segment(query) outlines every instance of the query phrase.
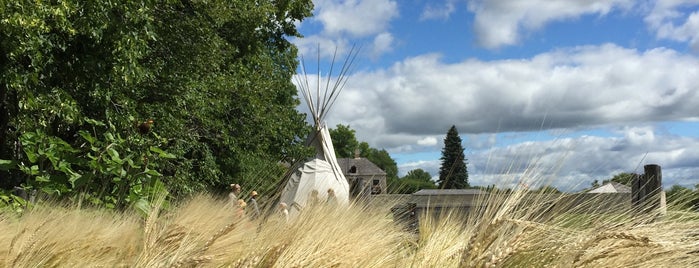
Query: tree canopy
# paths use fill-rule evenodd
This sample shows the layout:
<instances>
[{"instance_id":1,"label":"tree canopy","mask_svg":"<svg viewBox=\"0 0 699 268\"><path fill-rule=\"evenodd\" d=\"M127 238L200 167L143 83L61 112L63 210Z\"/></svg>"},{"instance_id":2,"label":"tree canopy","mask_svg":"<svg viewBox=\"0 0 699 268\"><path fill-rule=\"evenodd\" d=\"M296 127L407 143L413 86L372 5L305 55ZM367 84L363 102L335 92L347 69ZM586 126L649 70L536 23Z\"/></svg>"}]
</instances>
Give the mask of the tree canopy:
<instances>
[{"instance_id":1,"label":"tree canopy","mask_svg":"<svg viewBox=\"0 0 699 268\"><path fill-rule=\"evenodd\" d=\"M305 152L301 138L308 133L309 127L295 108L299 103L291 78L297 67L297 49L285 38L299 35L295 24L312 14L311 0L215 1L67 1L14 1L3 4L0 11L0 174L2 189L18 187L60 196L81 195L94 204L119 207L135 203L165 189L178 196L206 189L222 189L232 181L273 187L269 174L260 174L260 166L271 173L283 172L277 162Z\"/></svg>"},{"instance_id":2,"label":"tree canopy","mask_svg":"<svg viewBox=\"0 0 699 268\"><path fill-rule=\"evenodd\" d=\"M422 189L436 189L437 187L430 174L422 169L415 169L410 171L404 176L399 179L395 188L395 193L409 194L413 193Z\"/></svg>"},{"instance_id":3,"label":"tree canopy","mask_svg":"<svg viewBox=\"0 0 699 268\"><path fill-rule=\"evenodd\" d=\"M359 148L359 143L356 138L356 132L353 128L352 130L349 125L338 124L335 129L329 129L333 145L335 151L336 157L341 158L349 158L354 157L354 151Z\"/></svg>"},{"instance_id":4,"label":"tree canopy","mask_svg":"<svg viewBox=\"0 0 699 268\"><path fill-rule=\"evenodd\" d=\"M377 149L372 147L366 142L360 142L356 139L355 132L349 125L338 124L335 129L329 129L329 130L337 158L345 158L354 157L354 151L358 149L360 153L360 157L364 157L376 165L387 173L387 183L389 192L393 192L397 187L396 183L398 178L398 168L395 161L385 149Z\"/></svg>"},{"instance_id":5,"label":"tree canopy","mask_svg":"<svg viewBox=\"0 0 699 268\"><path fill-rule=\"evenodd\" d=\"M668 206L673 208L682 209L693 209L699 211L699 184L696 185L694 190L684 187L680 185L674 185L667 190L666 189L667 202Z\"/></svg>"},{"instance_id":6,"label":"tree canopy","mask_svg":"<svg viewBox=\"0 0 699 268\"><path fill-rule=\"evenodd\" d=\"M444 146L442 150L441 163L438 182L441 189L464 189L470 187L468 180L468 173L466 163L466 159L464 153L464 149L462 145L462 141L455 126L452 126L448 131L444 141Z\"/></svg>"},{"instance_id":7,"label":"tree canopy","mask_svg":"<svg viewBox=\"0 0 699 268\"><path fill-rule=\"evenodd\" d=\"M633 179L640 175L633 173L628 173L625 172L614 175L611 179L603 180L602 184L605 184L609 182L614 182L622 184L627 186L631 186Z\"/></svg>"}]
</instances>

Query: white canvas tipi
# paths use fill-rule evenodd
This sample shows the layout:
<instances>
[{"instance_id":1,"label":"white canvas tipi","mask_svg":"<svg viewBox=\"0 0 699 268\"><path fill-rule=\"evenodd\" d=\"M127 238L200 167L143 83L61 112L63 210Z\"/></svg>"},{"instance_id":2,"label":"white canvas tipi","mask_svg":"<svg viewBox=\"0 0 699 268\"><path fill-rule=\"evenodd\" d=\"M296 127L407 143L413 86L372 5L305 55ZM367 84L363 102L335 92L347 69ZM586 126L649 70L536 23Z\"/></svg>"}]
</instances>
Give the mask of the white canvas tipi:
<instances>
[{"instance_id":1,"label":"white canvas tipi","mask_svg":"<svg viewBox=\"0 0 699 268\"><path fill-rule=\"evenodd\" d=\"M294 167L296 169L290 176L280 196L280 201L287 204L290 218L294 217L314 202L311 196L317 194L317 202L326 202L329 188L333 190L337 199L337 204L341 206L349 204L349 185L338 164L328 129L323 120L331 106L337 98L346 81L346 75L350 66L356 55L350 52L337 78L330 89L330 81L332 74L332 66L327 78L325 89L321 91L321 79L319 74L314 96L309 83L302 60L303 77L297 76L296 84L301 92L313 118L314 128L307 140L307 145L315 148L316 153L314 158Z\"/></svg>"}]
</instances>

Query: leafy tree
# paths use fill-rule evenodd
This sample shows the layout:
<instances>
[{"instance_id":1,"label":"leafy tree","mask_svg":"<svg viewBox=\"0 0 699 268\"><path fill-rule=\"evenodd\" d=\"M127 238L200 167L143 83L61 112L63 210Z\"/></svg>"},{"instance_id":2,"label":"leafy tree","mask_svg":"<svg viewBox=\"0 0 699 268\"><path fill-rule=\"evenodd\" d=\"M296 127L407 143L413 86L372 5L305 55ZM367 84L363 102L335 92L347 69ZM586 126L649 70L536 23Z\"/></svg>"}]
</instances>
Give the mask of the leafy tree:
<instances>
[{"instance_id":1,"label":"leafy tree","mask_svg":"<svg viewBox=\"0 0 699 268\"><path fill-rule=\"evenodd\" d=\"M533 192L540 193L548 193L546 194L555 193L561 193L561 191L554 187L549 185L544 185L546 186L541 186L541 187L533 191Z\"/></svg>"},{"instance_id":2,"label":"leafy tree","mask_svg":"<svg viewBox=\"0 0 699 268\"><path fill-rule=\"evenodd\" d=\"M449 130L444 141L444 147L442 151L441 164L438 183L439 183L439 188L446 189L462 189L469 188L467 167L466 166L466 160L464 154L464 149L462 145L462 141L455 126L452 126Z\"/></svg>"},{"instance_id":3,"label":"leafy tree","mask_svg":"<svg viewBox=\"0 0 699 268\"><path fill-rule=\"evenodd\" d=\"M669 205L676 208L681 209L691 209L689 208L699 209L699 191L692 191L691 189L678 185L674 185L666 191L666 200Z\"/></svg>"},{"instance_id":4,"label":"leafy tree","mask_svg":"<svg viewBox=\"0 0 699 268\"><path fill-rule=\"evenodd\" d=\"M367 158L370 161L386 172L388 192L393 193L395 189L396 182L398 179L398 169L397 164L395 161L385 149L380 149L370 148L366 142L361 142L359 148L369 148L361 151L360 155Z\"/></svg>"},{"instance_id":5,"label":"leafy tree","mask_svg":"<svg viewBox=\"0 0 699 268\"><path fill-rule=\"evenodd\" d=\"M337 158L349 158L354 157L354 151L358 149L359 143L355 136L355 130L351 129L349 125L338 124L335 129L330 129L329 131L332 138L333 147L334 147Z\"/></svg>"},{"instance_id":6,"label":"leafy tree","mask_svg":"<svg viewBox=\"0 0 699 268\"><path fill-rule=\"evenodd\" d=\"M376 165L387 173L387 178L388 192L393 192L397 185L396 183L398 179L398 168L395 161L385 149L378 149L370 147L367 142L358 142L355 136L355 130L351 129L349 125L345 126L345 125L338 124L336 129L329 129L337 157L354 157L354 150L359 149L360 153L360 157L364 157Z\"/></svg>"},{"instance_id":7,"label":"leafy tree","mask_svg":"<svg viewBox=\"0 0 699 268\"><path fill-rule=\"evenodd\" d=\"M432 181L432 177L428 172L418 168L410 171L403 177L400 179L409 179L417 181L432 183L434 186L434 182Z\"/></svg>"},{"instance_id":8,"label":"leafy tree","mask_svg":"<svg viewBox=\"0 0 699 268\"><path fill-rule=\"evenodd\" d=\"M438 188L432 180L432 176L427 172L421 169L415 169L410 171L403 177L398 180L395 192L397 193L408 194L413 193L422 189L433 189Z\"/></svg>"},{"instance_id":9,"label":"leafy tree","mask_svg":"<svg viewBox=\"0 0 699 268\"><path fill-rule=\"evenodd\" d=\"M610 179L604 180L603 180L602 184L605 184L609 182L614 182L629 186L632 184L633 179L637 176L639 176L638 174L630 173L620 173L615 175Z\"/></svg>"},{"instance_id":10,"label":"leafy tree","mask_svg":"<svg viewBox=\"0 0 699 268\"><path fill-rule=\"evenodd\" d=\"M309 132L303 116L294 109L299 103L291 78L297 67L296 49L285 37L299 35L294 24L311 14L312 2L307 0L222 1L68 1L56 2L48 1L15 1L0 8L0 168L1 186L6 189L18 186L54 195L71 197L79 194L94 204L117 207L135 204L165 189L176 196L208 189L222 189L233 180L250 185L273 185L274 175L283 171L277 162L304 153L301 137Z\"/></svg>"}]
</instances>

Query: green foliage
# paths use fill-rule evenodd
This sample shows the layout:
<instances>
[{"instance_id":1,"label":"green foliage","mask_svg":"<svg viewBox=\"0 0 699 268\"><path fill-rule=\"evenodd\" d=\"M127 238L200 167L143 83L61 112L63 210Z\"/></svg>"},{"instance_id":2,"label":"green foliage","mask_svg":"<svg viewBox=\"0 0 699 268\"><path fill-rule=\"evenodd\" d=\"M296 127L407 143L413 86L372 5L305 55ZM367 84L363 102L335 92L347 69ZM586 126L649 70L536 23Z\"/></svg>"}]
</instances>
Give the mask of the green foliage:
<instances>
[{"instance_id":1,"label":"green foliage","mask_svg":"<svg viewBox=\"0 0 699 268\"><path fill-rule=\"evenodd\" d=\"M335 153L338 158L349 158L354 157L354 151L359 148L359 143L355 136L355 130L351 129L349 125L346 126L341 124L338 124L335 129L330 129L329 131L332 138L333 145Z\"/></svg>"},{"instance_id":2,"label":"green foliage","mask_svg":"<svg viewBox=\"0 0 699 268\"><path fill-rule=\"evenodd\" d=\"M80 195L80 198L92 204L113 208L122 208L141 199L149 199L163 191L160 179L162 175L157 171L159 160L176 157L154 146L151 140L135 135L130 135L124 138L120 134L114 135L109 131L105 131L101 139L86 130L78 131L80 146L75 148L61 139L38 130L24 133L19 139L26 159L22 159L17 168L26 179L23 185L26 190L37 190L45 195L59 197ZM95 129L106 124L92 120ZM109 128L113 129L113 125L109 124Z\"/></svg>"},{"instance_id":3,"label":"green foliage","mask_svg":"<svg viewBox=\"0 0 699 268\"><path fill-rule=\"evenodd\" d=\"M366 142L361 142L359 146L361 151L360 155L366 158L380 168L386 172L387 184L387 192L394 193L396 189L396 182L398 179L398 169L397 164L395 161L385 149L378 149L369 147Z\"/></svg>"},{"instance_id":4,"label":"green foliage","mask_svg":"<svg viewBox=\"0 0 699 268\"><path fill-rule=\"evenodd\" d=\"M233 180L258 180L257 185L272 185L276 182L269 176L256 176L249 167L276 167L280 160L291 159L304 152L300 137L309 132L304 117L294 109L299 103L291 78L297 66L296 49L285 37L299 36L295 24L311 15L312 2L306 0L268 1L72 1L14 1L0 4L0 158L0 186L6 190L19 185L58 197L80 198L96 205L119 208L149 200L167 190L176 197L207 189L223 189ZM278 174L277 168L267 175ZM154 123L144 124L150 118Z\"/></svg>"},{"instance_id":5,"label":"green foliage","mask_svg":"<svg viewBox=\"0 0 699 268\"><path fill-rule=\"evenodd\" d=\"M18 214L23 212L26 207L32 205L28 201L12 193L8 190L0 189L0 213L7 211L11 211Z\"/></svg>"},{"instance_id":6,"label":"green foliage","mask_svg":"<svg viewBox=\"0 0 699 268\"><path fill-rule=\"evenodd\" d=\"M349 125L345 126L345 125L338 124L336 129L331 129L329 130L337 158L348 157L354 157L354 150L358 149L360 153L360 157L364 157L386 172L387 174L387 180L388 192L392 193L399 189L398 180L398 169L397 164L395 161L385 149L378 149L370 147L367 142L358 142L355 136L355 130L351 129Z\"/></svg>"},{"instance_id":7,"label":"green foliage","mask_svg":"<svg viewBox=\"0 0 699 268\"><path fill-rule=\"evenodd\" d=\"M415 169L410 171L403 177L397 180L397 184L395 187L395 193L408 194L413 193L422 189L436 189L437 187L431 177L432 177L429 173L421 169Z\"/></svg>"},{"instance_id":8,"label":"green foliage","mask_svg":"<svg viewBox=\"0 0 699 268\"><path fill-rule=\"evenodd\" d=\"M670 189L666 190L666 201L669 206L674 208L681 209L694 209L699 210L699 186L694 190L678 185L673 185Z\"/></svg>"},{"instance_id":9,"label":"green foliage","mask_svg":"<svg viewBox=\"0 0 699 268\"><path fill-rule=\"evenodd\" d=\"M640 175L632 173L621 173L614 175L611 179L603 180L602 184L605 184L609 182L614 182L622 184L627 186L631 186L633 179Z\"/></svg>"},{"instance_id":10,"label":"green foliage","mask_svg":"<svg viewBox=\"0 0 699 268\"><path fill-rule=\"evenodd\" d=\"M444 189L462 189L469 188L468 175L465 156L464 155L464 149L461 143L462 141L455 126L452 126L449 130L444 141L444 147L442 150L441 165L439 173L439 188Z\"/></svg>"},{"instance_id":11,"label":"green foliage","mask_svg":"<svg viewBox=\"0 0 699 268\"><path fill-rule=\"evenodd\" d=\"M541 186L541 187L531 192L540 193L544 193L548 194L557 193L561 193L561 191L554 187L550 185L544 185L546 186Z\"/></svg>"},{"instance_id":12,"label":"green foliage","mask_svg":"<svg viewBox=\"0 0 699 268\"><path fill-rule=\"evenodd\" d=\"M600 184L599 180L594 180L591 184L589 188L586 188L582 190L582 191L586 192L592 190L610 182L614 182L622 184L630 187L633 181L637 176L641 176L641 175L633 173L627 173L625 172L614 175L612 178L603 180Z\"/></svg>"}]
</instances>

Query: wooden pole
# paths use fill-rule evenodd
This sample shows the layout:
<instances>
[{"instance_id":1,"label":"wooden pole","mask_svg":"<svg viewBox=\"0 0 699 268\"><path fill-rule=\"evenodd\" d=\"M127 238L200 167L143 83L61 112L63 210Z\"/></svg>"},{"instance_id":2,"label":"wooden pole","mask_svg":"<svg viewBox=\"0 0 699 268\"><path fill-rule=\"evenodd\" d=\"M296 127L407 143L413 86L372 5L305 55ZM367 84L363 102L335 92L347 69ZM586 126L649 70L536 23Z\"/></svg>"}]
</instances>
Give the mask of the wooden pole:
<instances>
[{"instance_id":1,"label":"wooden pole","mask_svg":"<svg viewBox=\"0 0 699 268\"><path fill-rule=\"evenodd\" d=\"M643 185L645 185L645 175L635 174L633 179L632 182L631 189L632 187L632 207L637 210L641 210L639 209L643 201L643 197L645 196L644 192L644 188Z\"/></svg>"},{"instance_id":2,"label":"wooden pole","mask_svg":"<svg viewBox=\"0 0 699 268\"><path fill-rule=\"evenodd\" d=\"M644 174L636 177L632 183L632 205L637 212L649 213L661 207L662 177L661 166L654 164L644 165Z\"/></svg>"},{"instance_id":3,"label":"wooden pole","mask_svg":"<svg viewBox=\"0 0 699 268\"><path fill-rule=\"evenodd\" d=\"M662 189L662 177L661 166L654 164L644 165L644 177L646 178L645 187L645 194L646 196L644 201L648 204L647 211L652 211L656 209L660 208L660 197Z\"/></svg>"}]
</instances>

